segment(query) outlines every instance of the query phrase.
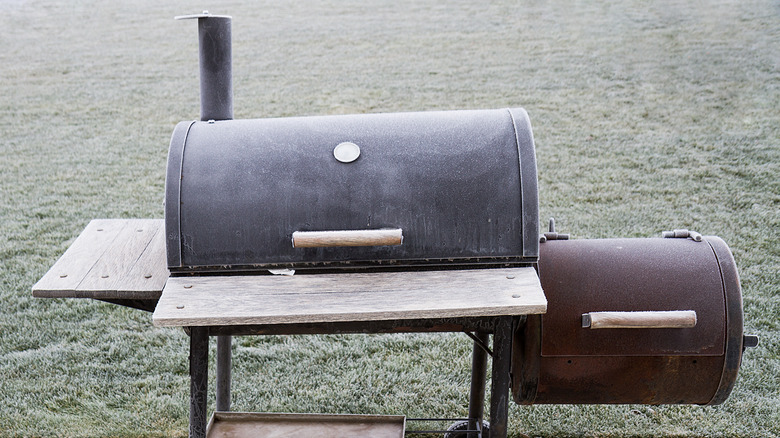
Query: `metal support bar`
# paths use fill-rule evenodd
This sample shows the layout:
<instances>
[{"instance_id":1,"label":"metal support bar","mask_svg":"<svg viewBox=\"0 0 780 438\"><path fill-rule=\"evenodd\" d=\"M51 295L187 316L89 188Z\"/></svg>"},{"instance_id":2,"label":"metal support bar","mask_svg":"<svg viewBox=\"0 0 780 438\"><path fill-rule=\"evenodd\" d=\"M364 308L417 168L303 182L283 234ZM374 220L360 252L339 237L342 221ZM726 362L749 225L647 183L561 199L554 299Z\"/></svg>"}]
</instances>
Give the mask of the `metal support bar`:
<instances>
[{"instance_id":1,"label":"metal support bar","mask_svg":"<svg viewBox=\"0 0 780 438\"><path fill-rule=\"evenodd\" d=\"M217 336L217 352L216 375L216 410L223 412L230 411L231 403L231 376L232 354L232 336Z\"/></svg>"},{"instance_id":2,"label":"metal support bar","mask_svg":"<svg viewBox=\"0 0 780 438\"><path fill-rule=\"evenodd\" d=\"M493 353L489 347L488 342L489 342L487 337L484 338L484 340L476 334L469 332L464 333L471 338L475 342L475 346L479 347L490 356L492 357Z\"/></svg>"},{"instance_id":3,"label":"metal support bar","mask_svg":"<svg viewBox=\"0 0 780 438\"><path fill-rule=\"evenodd\" d=\"M506 438L507 433L511 354L514 319L510 316L491 318L493 335L492 368L490 414L490 438ZM190 335L190 355L189 360L191 385L189 438L205 438L207 425L208 385L209 335L215 335L213 328L205 327L185 327L185 331ZM474 339L471 384L469 402L469 428L465 431L468 437L482 437L482 421L484 417L484 398L486 386L487 357L490 351L487 347L489 335L487 330L470 334ZM232 336L221 333L218 337L217 352L217 411L230 411L232 346ZM412 324L408 331L414 331L420 327Z\"/></svg>"},{"instance_id":4,"label":"metal support bar","mask_svg":"<svg viewBox=\"0 0 780 438\"><path fill-rule=\"evenodd\" d=\"M508 412L508 402L510 382L511 351L512 347L513 318L509 316L503 316L496 319L493 337L493 354L491 388L490 423L490 438L505 438L507 434Z\"/></svg>"},{"instance_id":5,"label":"metal support bar","mask_svg":"<svg viewBox=\"0 0 780 438\"><path fill-rule=\"evenodd\" d=\"M484 413L484 403L486 384L487 358L487 345L489 341L489 334L484 332L478 332L474 335L474 344L472 358L472 363L471 382L469 400L469 410L468 414L469 420L468 430L481 430ZM481 438L481 433L475 434L470 432L467 438Z\"/></svg>"},{"instance_id":6,"label":"metal support bar","mask_svg":"<svg viewBox=\"0 0 780 438\"><path fill-rule=\"evenodd\" d=\"M190 414L189 423L190 427L189 434L190 438L206 438L207 419L208 375L208 353L209 339L208 328L204 327L190 327L190 378L191 382L190 389Z\"/></svg>"},{"instance_id":7,"label":"metal support bar","mask_svg":"<svg viewBox=\"0 0 780 438\"><path fill-rule=\"evenodd\" d=\"M494 317L462 317L460 318L432 318L420 320L400 320L353 322L276 324L270 325L216 326L209 327L209 333L213 336L231 335L235 336L254 335L292 335L317 334L387 333L467 332L492 332L494 327Z\"/></svg>"}]
</instances>

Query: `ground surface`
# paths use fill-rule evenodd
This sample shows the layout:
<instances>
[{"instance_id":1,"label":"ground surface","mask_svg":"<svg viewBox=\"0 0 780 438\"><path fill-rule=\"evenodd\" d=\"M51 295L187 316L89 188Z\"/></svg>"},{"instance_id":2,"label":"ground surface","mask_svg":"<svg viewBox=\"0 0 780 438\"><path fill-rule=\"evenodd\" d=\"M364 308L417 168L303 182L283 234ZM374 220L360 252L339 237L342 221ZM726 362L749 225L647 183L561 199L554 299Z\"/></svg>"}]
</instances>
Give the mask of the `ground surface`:
<instances>
[{"instance_id":1,"label":"ground surface","mask_svg":"<svg viewBox=\"0 0 780 438\"><path fill-rule=\"evenodd\" d=\"M579 238L657 236L663 229L688 228L722 237L732 247L742 277L747 332L761 335L761 346L748 352L732 398L719 407L563 406L511 407L510 429L513 436L718 436L769 437L780 436L780 4L775 0L691 1L677 0L604 2L370 0L304 2L236 1L212 7L214 13L233 14L235 111L236 118L470 108L525 107L536 135L542 217L556 216L560 230ZM32 299L29 289L93 217L161 218L167 142L176 122L198 117L196 24L171 20L174 15L201 11L187 2L70 2L2 0L0 19L0 319L0 436L185 436L187 416L187 342L182 330L152 328L150 314L91 301ZM426 416L465 415L470 344L463 335L238 338L235 345L234 404L236 410L386 413Z\"/></svg>"}]
</instances>

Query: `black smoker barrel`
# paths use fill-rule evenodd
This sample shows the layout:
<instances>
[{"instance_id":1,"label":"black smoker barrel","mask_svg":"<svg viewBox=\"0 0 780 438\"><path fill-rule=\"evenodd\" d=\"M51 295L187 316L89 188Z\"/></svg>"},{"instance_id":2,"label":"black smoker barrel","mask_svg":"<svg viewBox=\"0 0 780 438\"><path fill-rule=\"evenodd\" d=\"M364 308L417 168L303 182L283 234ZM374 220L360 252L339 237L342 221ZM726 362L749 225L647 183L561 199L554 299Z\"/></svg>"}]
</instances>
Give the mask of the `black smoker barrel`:
<instances>
[{"instance_id":1,"label":"black smoker barrel","mask_svg":"<svg viewBox=\"0 0 780 438\"><path fill-rule=\"evenodd\" d=\"M523 109L455 111L179 123L173 134L169 154L166 187L166 227L168 264L171 271L234 270L259 270L282 267L300 269L304 268L404 266L529 265L538 258L538 206L535 152L529 120Z\"/></svg>"},{"instance_id":2,"label":"black smoker barrel","mask_svg":"<svg viewBox=\"0 0 780 438\"><path fill-rule=\"evenodd\" d=\"M735 382L743 350L742 300L738 274L729 247L718 237L705 237L701 242L682 238L566 240L548 241L540 245L539 275L548 303L547 314L530 316L515 338L513 358L513 395L520 404L555 403L719 404L727 398Z\"/></svg>"}]
</instances>

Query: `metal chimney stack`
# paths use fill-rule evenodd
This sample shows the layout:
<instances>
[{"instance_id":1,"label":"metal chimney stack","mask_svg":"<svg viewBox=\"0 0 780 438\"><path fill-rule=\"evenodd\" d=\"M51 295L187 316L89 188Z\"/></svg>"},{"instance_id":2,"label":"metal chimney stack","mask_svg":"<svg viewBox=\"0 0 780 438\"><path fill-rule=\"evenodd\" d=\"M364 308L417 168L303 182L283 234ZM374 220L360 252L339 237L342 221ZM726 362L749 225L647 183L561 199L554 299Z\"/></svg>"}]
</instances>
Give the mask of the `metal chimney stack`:
<instances>
[{"instance_id":1,"label":"metal chimney stack","mask_svg":"<svg viewBox=\"0 0 780 438\"><path fill-rule=\"evenodd\" d=\"M218 120L233 120L232 62L232 45L231 27L232 17L223 15L210 15L207 10L200 14L178 16L174 19L198 19L200 80L201 116L201 121Z\"/></svg>"}]
</instances>

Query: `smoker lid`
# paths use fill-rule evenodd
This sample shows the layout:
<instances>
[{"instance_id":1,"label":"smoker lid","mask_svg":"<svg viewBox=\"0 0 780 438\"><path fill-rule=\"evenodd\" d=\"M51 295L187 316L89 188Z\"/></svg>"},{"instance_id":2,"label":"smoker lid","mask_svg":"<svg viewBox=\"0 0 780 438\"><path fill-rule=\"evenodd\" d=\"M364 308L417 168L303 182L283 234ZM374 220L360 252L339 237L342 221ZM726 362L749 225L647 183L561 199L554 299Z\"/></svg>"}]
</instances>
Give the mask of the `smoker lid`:
<instances>
[{"instance_id":1,"label":"smoker lid","mask_svg":"<svg viewBox=\"0 0 780 438\"><path fill-rule=\"evenodd\" d=\"M232 270L261 270L275 267L302 268L429 266L461 264L530 264L538 257L538 201L534 144L527 115L523 109L460 111L308 117L207 122L181 122L174 131L169 155L166 185L166 237L169 268L174 271ZM293 245L294 233L347 231L377 234L392 231L401 234L391 243L373 243L371 238L356 246L321 246Z\"/></svg>"}]
</instances>

